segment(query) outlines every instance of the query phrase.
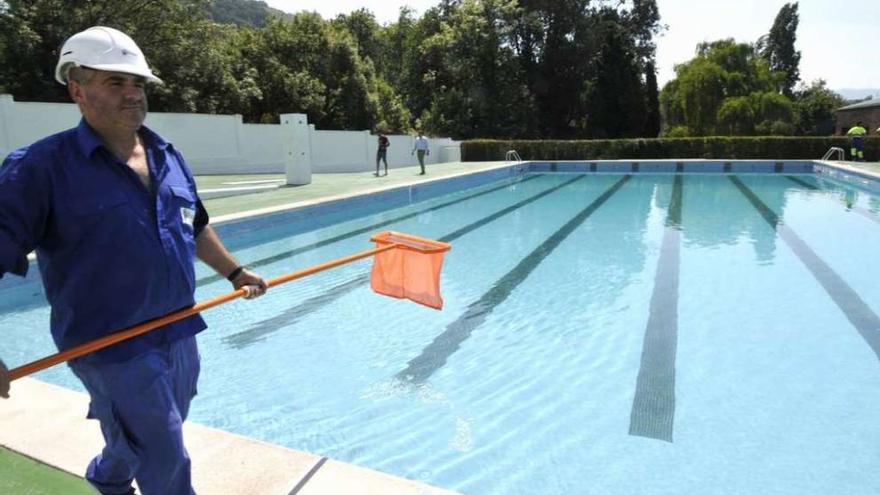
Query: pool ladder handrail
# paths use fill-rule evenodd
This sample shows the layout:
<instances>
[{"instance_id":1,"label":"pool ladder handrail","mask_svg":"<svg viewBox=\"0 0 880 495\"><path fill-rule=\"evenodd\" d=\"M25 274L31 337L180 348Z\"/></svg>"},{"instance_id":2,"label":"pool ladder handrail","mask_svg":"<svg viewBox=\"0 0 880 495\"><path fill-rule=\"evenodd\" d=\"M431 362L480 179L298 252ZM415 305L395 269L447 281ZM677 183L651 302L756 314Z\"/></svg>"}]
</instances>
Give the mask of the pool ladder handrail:
<instances>
[{"instance_id":1,"label":"pool ladder handrail","mask_svg":"<svg viewBox=\"0 0 880 495\"><path fill-rule=\"evenodd\" d=\"M845 161L845 153L843 149L839 147L831 147L823 156L821 160L825 161L829 160L833 160L832 156L836 154L839 158L835 161Z\"/></svg>"},{"instance_id":2,"label":"pool ladder handrail","mask_svg":"<svg viewBox=\"0 0 880 495\"><path fill-rule=\"evenodd\" d=\"M507 151L505 157L505 161L522 161L521 157L519 155L516 150L511 149Z\"/></svg>"}]
</instances>

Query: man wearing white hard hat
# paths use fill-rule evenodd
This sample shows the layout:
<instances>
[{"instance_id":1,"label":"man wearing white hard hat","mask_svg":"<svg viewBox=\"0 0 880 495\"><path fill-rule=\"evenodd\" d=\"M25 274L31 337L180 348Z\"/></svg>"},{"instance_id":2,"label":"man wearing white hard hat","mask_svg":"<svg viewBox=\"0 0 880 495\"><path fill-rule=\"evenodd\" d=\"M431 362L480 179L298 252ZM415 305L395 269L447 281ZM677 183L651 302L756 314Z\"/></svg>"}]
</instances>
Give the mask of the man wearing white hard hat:
<instances>
[{"instance_id":1,"label":"man wearing white hard hat","mask_svg":"<svg viewBox=\"0 0 880 495\"><path fill-rule=\"evenodd\" d=\"M194 304L194 260L196 256L253 298L265 293L268 284L258 275L239 265L212 229L186 162L173 145L143 125L147 110L145 84L162 82L150 69L141 50L129 36L109 27L93 27L72 36L62 46L54 77L65 86L83 115L78 126L12 152L0 168L0 278L7 272L24 276L28 269L27 253L35 249L51 313L51 335L61 351ZM191 495L190 461L183 444L182 425L196 390L200 361L194 336L207 326L198 314L69 362L91 396L88 416L99 420L106 445L87 467L86 478L101 494L129 494L135 479L143 495ZM0 360L0 396L9 396L9 372Z\"/></svg>"}]
</instances>

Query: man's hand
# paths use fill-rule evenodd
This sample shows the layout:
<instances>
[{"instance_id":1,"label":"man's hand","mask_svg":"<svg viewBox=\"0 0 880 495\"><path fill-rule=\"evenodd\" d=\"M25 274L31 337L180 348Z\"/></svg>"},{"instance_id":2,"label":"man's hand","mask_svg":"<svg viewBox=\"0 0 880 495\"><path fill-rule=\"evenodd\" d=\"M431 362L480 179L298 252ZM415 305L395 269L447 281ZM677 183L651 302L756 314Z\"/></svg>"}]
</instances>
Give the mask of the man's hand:
<instances>
[{"instance_id":1,"label":"man's hand","mask_svg":"<svg viewBox=\"0 0 880 495\"><path fill-rule=\"evenodd\" d=\"M268 284L262 277L248 269L244 269L232 282L234 287L236 290L242 288L246 291L245 299L252 299L263 295L268 289Z\"/></svg>"},{"instance_id":2,"label":"man's hand","mask_svg":"<svg viewBox=\"0 0 880 495\"><path fill-rule=\"evenodd\" d=\"M2 360L0 360L0 397L8 399L9 397L10 383L10 379L9 372Z\"/></svg>"}]
</instances>

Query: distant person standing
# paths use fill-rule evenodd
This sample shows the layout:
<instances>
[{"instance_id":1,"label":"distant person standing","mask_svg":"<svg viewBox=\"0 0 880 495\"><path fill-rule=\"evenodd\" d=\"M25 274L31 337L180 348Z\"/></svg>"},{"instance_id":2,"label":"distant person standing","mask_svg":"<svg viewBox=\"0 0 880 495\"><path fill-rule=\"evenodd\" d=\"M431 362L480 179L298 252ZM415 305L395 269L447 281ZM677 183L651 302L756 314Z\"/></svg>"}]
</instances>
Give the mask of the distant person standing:
<instances>
[{"instance_id":1,"label":"distant person standing","mask_svg":"<svg viewBox=\"0 0 880 495\"><path fill-rule=\"evenodd\" d=\"M414 144L414 148L411 154L416 154L421 167L421 171L420 175L424 175L426 173L425 170L424 158L426 155L430 155L429 144L427 139L420 130L417 131L418 135Z\"/></svg>"},{"instance_id":2,"label":"distant person standing","mask_svg":"<svg viewBox=\"0 0 880 495\"><path fill-rule=\"evenodd\" d=\"M861 121L858 121L855 125L848 130L847 135L850 139L851 147L851 157L853 161L862 162L864 161L864 156L863 139L868 132Z\"/></svg>"},{"instance_id":3,"label":"distant person standing","mask_svg":"<svg viewBox=\"0 0 880 495\"><path fill-rule=\"evenodd\" d=\"M387 149L390 145L389 139L385 136L384 132L380 131L378 139L378 145L376 159L376 171L374 175L377 177L379 176L380 164L380 160L384 162L384 168L386 177L388 174Z\"/></svg>"}]
</instances>

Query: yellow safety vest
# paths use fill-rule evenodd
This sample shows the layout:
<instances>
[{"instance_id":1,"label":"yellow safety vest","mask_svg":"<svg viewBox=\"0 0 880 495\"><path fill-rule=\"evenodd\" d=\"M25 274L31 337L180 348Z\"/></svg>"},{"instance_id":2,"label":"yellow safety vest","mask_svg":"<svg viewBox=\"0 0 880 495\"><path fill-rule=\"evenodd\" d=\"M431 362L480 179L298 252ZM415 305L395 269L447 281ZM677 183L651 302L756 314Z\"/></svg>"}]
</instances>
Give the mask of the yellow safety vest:
<instances>
[{"instance_id":1,"label":"yellow safety vest","mask_svg":"<svg viewBox=\"0 0 880 495\"><path fill-rule=\"evenodd\" d=\"M847 134L848 136L859 137L863 136L868 133L867 132L867 131L864 127L856 125L848 130Z\"/></svg>"}]
</instances>

